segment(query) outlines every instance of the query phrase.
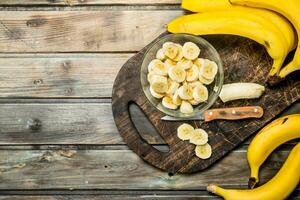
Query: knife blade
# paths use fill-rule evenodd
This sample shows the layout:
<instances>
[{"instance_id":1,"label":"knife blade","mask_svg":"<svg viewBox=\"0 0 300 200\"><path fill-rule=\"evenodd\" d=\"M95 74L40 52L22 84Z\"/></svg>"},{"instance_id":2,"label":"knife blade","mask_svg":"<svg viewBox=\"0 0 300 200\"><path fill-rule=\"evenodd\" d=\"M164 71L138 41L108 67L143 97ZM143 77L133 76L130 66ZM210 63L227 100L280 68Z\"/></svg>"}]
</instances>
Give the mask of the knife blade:
<instances>
[{"instance_id":1,"label":"knife blade","mask_svg":"<svg viewBox=\"0 0 300 200\"><path fill-rule=\"evenodd\" d=\"M196 116L184 118L180 118L169 116L165 116L161 118L162 120L167 121L181 121L200 120L204 120L205 122L209 122L215 120L237 120L251 118L260 118L262 117L264 112L262 107L258 106L247 106L245 107L234 107L228 108L212 109L208 110L201 114Z\"/></svg>"}]
</instances>

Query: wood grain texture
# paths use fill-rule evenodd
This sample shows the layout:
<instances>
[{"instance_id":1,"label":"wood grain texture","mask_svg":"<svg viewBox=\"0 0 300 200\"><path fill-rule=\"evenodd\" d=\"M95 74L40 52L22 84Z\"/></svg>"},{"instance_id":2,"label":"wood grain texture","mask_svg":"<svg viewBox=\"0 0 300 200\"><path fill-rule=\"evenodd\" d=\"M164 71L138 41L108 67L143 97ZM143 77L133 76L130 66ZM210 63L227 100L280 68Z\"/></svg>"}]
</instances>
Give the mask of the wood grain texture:
<instances>
[{"instance_id":1,"label":"wood grain texture","mask_svg":"<svg viewBox=\"0 0 300 200\"><path fill-rule=\"evenodd\" d=\"M90 98L111 97L112 85L117 73L121 67L132 54L37 54L6 54L4 55L0 55L0 97L5 98L35 97L36 98L59 98L63 97L68 98Z\"/></svg>"},{"instance_id":2,"label":"wood grain texture","mask_svg":"<svg viewBox=\"0 0 300 200\"><path fill-rule=\"evenodd\" d=\"M11 196L0 196L0 200L118 200L122 199L127 200L135 200L139 199L148 200L170 200L168 199L177 200L219 200L223 199L215 196L207 194L208 195L175 195L169 194L171 195L107 195L103 196L99 195L56 195L26 196L15 195ZM293 197L289 197L289 200L299 200L300 196L291 196Z\"/></svg>"},{"instance_id":3,"label":"wood grain texture","mask_svg":"<svg viewBox=\"0 0 300 200\"><path fill-rule=\"evenodd\" d=\"M0 12L0 36L1 40L0 45L0 52L78 52L137 51L145 46L161 33L165 31L166 24L172 19L182 14L184 12L179 10L175 11L167 10L162 11L156 10L150 11L20 11L16 12L4 11Z\"/></svg>"},{"instance_id":4,"label":"wood grain texture","mask_svg":"<svg viewBox=\"0 0 300 200\"><path fill-rule=\"evenodd\" d=\"M24 5L28 6L28 5L32 6L37 5L49 5L47 6L55 5L59 5L72 6L79 5L83 6L88 5L114 5L118 4L125 5L137 5L141 4L144 5L151 4L149 5L172 4L179 4L182 2L179 0L149 0L145 1L135 0L12 0L1 0L0 5Z\"/></svg>"},{"instance_id":5,"label":"wood grain texture","mask_svg":"<svg viewBox=\"0 0 300 200\"><path fill-rule=\"evenodd\" d=\"M209 136L209 143L212 147L212 156L208 159L204 160L199 158L195 155L195 146L179 139L176 135L177 127L183 122L169 122L161 120L162 114L156 110L147 98L143 90L140 78L141 71L140 67L145 53L150 47L167 33L160 36L150 44L126 62L119 72L114 83L112 99L112 108L115 121L120 134L129 147L143 159L151 165L169 172L193 173L205 169L224 156L234 148L260 129L275 117L300 98L300 80L296 77L292 78L290 77L283 83L275 88L266 88L265 92L259 99L255 99L240 101L235 101L224 104L219 100L214 104L213 108L237 107L254 105L263 107L266 110L264 116L260 119L251 119L235 121L216 121L213 123L200 123L196 121L189 122L195 127L200 127L206 130ZM224 70L225 83L240 82L255 82L264 85L272 63L264 48L256 43L246 38L229 36L212 36L206 37L218 51L223 62ZM136 103L144 112L163 138L170 148L169 152L161 152L149 145L139 134L135 126L132 122L128 107L131 102ZM158 43L161 45L166 41L165 38ZM201 56L207 58L204 51Z\"/></svg>"},{"instance_id":6,"label":"wood grain texture","mask_svg":"<svg viewBox=\"0 0 300 200\"><path fill-rule=\"evenodd\" d=\"M208 195L173 195L169 194L171 195L107 195L103 196L97 195L69 195L65 196L61 195L51 196L6 196L0 196L0 200L121 200L119 199L126 200L141 200L139 199L148 200L170 200L168 199L177 200L207 200L205 199L212 200L218 200L222 198L220 198ZM294 199L299 199L295 197Z\"/></svg>"},{"instance_id":7,"label":"wood grain texture","mask_svg":"<svg viewBox=\"0 0 300 200\"><path fill-rule=\"evenodd\" d=\"M123 141L119 134L114 123L110 103L94 103L90 104L82 103L71 103L53 104L45 103L39 104L31 103L23 104L0 104L0 144L123 144ZM134 115L137 123L141 125L142 135L144 135L148 142L155 144L159 144L164 143L156 132L150 129L152 128L143 121L141 113L134 109Z\"/></svg>"},{"instance_id":8,"label":"wood grain texture","mask_svg":"<svg viewBox=\"0 0 300 200\"><path fill-rule=\"evenodd\" d=\"M114 123L110 103L81 103L78 101L74 103L68 101L63 103L0 103L0 145L27 144L124 144L123 140L120 136ZM165 142L151 125L144 115L136 107L132 107L132 113L133 119L142 137L151 144L165 144ZM300 103L287 110L285 114L300 113ZM40 123L34 123L36 119ZM248 145L249 139L246 143Z\"/></svg>"},{"instance_id":9,"label":"wood grain texture","mask_svg":"<svg viewBox=\"0 0 300 200\"><path fill-rule=\"evenodd\" d=\"M160 171L153 167L144 163L136 154L129 150L63 150L53 151L33 150L29 151L15 150L1 150L0 165L1 177L0 190L19 189L25 190L58 189L62 189L71 190L82 189L139 190L204 190L208 183L215 183L227 187L246 188L249 173L245 151L236 151L231 153L217 164L206 170L201 173L190 175L170 174ZM262 184L276 173L288 155L289 151L281 151L272 155L267 163L263 167L261 173L261 178Z\"/></svg>"}]
</instances>

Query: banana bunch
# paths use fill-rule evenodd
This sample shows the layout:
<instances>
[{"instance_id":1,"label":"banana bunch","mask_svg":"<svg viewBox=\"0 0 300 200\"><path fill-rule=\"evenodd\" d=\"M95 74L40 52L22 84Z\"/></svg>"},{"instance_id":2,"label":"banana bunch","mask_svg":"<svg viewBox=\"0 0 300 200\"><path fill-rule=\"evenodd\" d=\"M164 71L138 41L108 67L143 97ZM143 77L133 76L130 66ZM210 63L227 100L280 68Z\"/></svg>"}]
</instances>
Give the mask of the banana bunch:
<instances>
[{"instance_id":1,"label":"banana bunch","mask_svg":"<svg viewBox=\"0 0 300 200\"><path fill-rule=\"evenodd\" d=\"M168 109L175 110L179 107L181 113L189 114L193 112L193 107L208 100L209 94L208 90L206 86L212 83L218 71L218 67L216 63L207 59L199 58L200 53L200 49L194 42L187 42L182 45L177 43L167 42L162 45L162 48L157 51L156 58L149 63L147 78L150 85L149 90L153 98L162 99L162 105Z\"/></svg>"},{"instance_id":2,"label":"banana bunch","mask_svg":"<svg viewBox=\"0 0 300 200\"><path fill-rule=\"evenodd\" d=\"M296 188L300 181L300 142L293 149L279 172L268 182L258 188L246 190L242 190L224 189L215 185L209 185L206 190L221 196L227 200L282 200L288 197L291 192ZM251 177L249 180L249 187L252 188L257 184L259 180L258 176L259 168L271 153L275 149L282 144L293 139L300 138L300 128L299 124L300 120L300 114L295 114L276 119L261 130L251 142L248 149L247 156L251 172Z\"/></svg>"},{"instance_id":3,"label":"banana bunch","mask_svg":"<svg viewBox=\"0 0 300 200\"><path fill-rule=\"evenodd\" d=\"M177 134L178 138L184 141L187 140L189 140L189 142L195 145L196 145L195 152L196 156L202 159L206 159L210 158L212 154L212 150L211 145L208 144L208 135L206 131L202 129L198 128L199 129L195 129L189 124L183 123L185 124L180 125L177 130Z\"/></svg>"},{"instance_id":4,"label":"banana bunch","mask_svg":"<svg viewBox=\"0 0 300 200\"><path fill-rule=\"evenodd\" d=\"M249 38L259 43L265 47L268 53L273 58L273 64L270 71L268 80L271 85L278 83L282 79L290 73L300 68L300 55L297 56L297 51L294 60L290 64L283 68L282 67L287 54L297 47L297 36L288 20L274 12L264 9L245 7L231 4L229 1L240 4L248 4L248 2L265 2L265 0L182 0L182 7L186 9L197 13L180 17L172 21L168 25L168 31L174 33L187 33L197 35L226 34L242 36ZM266 1L269 2L279 2L276 0ZM280 0L283 2L289 2L289 0ZM300 18L299 21L299 34L300 32ZM277 3L280 8L282 3ZM297 64L296 57L299 60ZM290 0L295 2L298 0Z\"/></svg>"}]
</instances>

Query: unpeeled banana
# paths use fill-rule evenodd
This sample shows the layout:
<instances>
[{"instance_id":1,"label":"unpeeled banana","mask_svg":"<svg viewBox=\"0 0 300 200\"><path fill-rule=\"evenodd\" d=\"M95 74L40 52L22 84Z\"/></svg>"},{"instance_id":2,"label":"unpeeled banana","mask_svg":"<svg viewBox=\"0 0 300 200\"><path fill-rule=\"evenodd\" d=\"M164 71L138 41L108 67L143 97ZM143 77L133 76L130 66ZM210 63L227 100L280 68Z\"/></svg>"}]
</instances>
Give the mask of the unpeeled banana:
<instances>
[{"instance_id":1,"label":"unpeeled banana","mask_svg":"<svg viewBox=\"0 0 300 200\"><path fill-rule=\"evenodd\" d=\"M243 36L252 39L265 46L269 54L274 60L270 73L270 77L278 73L287 55L295 46L295 40L292 27L288 23L288 22L274 13L269 11L257 9L254 10L250 8L237 7L230 9L212 11L182 16L172 21L168 25L168 31L174 33L187 33L197 35L222 34L227 34ZM284 28L286 33L279 30L279 29L274 23L285 24ZM201 79L208 83L210 82L210 78L202 76ZM269 19L271 18L278 19L273 23ZM292 40L293 41L288 41L287 37Z\"/></svg>"},{"instance_id":2,"label":"unpeeled banana","mask_svg":"<svg viewBox=\"0 0 300 200\"><path fill-rule=\"evenodd\" d=\"M233 4L247 6L262 8L272 10L281 14L287 18L293 25L296 30L299 39L300 33L300 5L299 0L227 0L229 1ZM279 79L274 78L272 81L272 78L270 84L276 84L279 80L284 78L289 74L297 70L300 70L300 46L298 43L296 52L292 61L280 71L279 76L278 74Z\"/></svg>"},{"instance_id":3,"label":"unpeeled banana","mask_svg":"<svg viewBox=\"0 0 300 200\"><path fill-rule=\"evenodd\" d=\"M289 155L286 161L282 167L279 171L270 181L259 187L254 189L244 190L224 189L215 185L208 185L207 190L215 194L222 196L226 200L282 200L287 198L290 194L296 187L300 180L300 143L298 143L292 150Z\"/></svg>"},{"instance_id":4,"label":"unpeeled banana","mask_svg":"<svg viewBox=\"0 0 300 200\"><path fill-rule=\"evenodd\" d=\"M251 177L249 180L249 187L253 188L259 181L259 169L262 164L275 148L288 141L296 138L300 138L300 128L299 124L300 120L300 114L291 115L279 118L275 120L263 128L255 137L251 142L248 149L247 156L251 172ZM300 174L300 168L299 171Z\"/></svg>"}]
</instances>

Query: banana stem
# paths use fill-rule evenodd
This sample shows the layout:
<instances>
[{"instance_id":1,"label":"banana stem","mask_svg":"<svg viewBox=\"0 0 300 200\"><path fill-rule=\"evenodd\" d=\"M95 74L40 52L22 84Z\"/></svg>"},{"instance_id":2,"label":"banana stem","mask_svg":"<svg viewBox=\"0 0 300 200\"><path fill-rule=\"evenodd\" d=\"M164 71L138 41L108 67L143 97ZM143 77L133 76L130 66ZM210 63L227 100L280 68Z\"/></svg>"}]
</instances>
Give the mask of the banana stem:
<instances>
[{"instance_id":1,"label":"banana stem","mask_svg":"<svg viewBox=\"0 0 300 200\"><path fill-rule=\"evenodd\" d=\"M226 193L226 190L222 188L212 184L211 184L207 186L207 191L208 191L215 194L220 196L225 197Z\"/></svg>"}]
</instances>

